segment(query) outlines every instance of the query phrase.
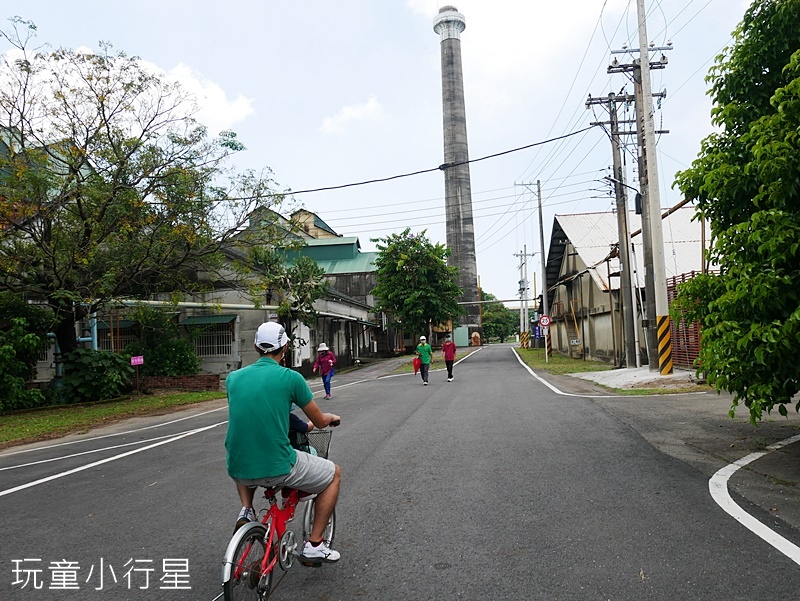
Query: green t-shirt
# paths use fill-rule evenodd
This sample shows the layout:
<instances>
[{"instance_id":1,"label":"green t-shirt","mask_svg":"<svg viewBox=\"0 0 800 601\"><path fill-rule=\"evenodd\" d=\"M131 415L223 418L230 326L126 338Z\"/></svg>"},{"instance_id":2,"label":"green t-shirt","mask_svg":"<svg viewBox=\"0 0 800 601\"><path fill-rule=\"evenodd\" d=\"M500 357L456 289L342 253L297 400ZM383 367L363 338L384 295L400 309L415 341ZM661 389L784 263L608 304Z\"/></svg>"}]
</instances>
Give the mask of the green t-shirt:
<instances>
[{"instance_id":1,"label":"green t-shirt","mask_svg":"<svg viewBox=\"0 0 800 601\"><path fill-rule=\"evenodd\" d=\"M418 344L416 351L420 358L422 364L431 364L432 348L429 344L425 343L426 344Z\"/></svg>"},{"instance_id":2,"label":"green t-shirt","mask_svg":"<svg viewBox=\"0 0 800 601\"><path fill-rule=\"evenodd\" d=\"M268 478L288 474L296 460L296 455L288 440L289 416L293 403L302 408L312 400L313 394L301 374L281 366L271 358L262 357L256 363L231 373L226 380L229 414L228 428L225 442L228 474L233 478L248 479Z\"/></svg>"}]
</instances>

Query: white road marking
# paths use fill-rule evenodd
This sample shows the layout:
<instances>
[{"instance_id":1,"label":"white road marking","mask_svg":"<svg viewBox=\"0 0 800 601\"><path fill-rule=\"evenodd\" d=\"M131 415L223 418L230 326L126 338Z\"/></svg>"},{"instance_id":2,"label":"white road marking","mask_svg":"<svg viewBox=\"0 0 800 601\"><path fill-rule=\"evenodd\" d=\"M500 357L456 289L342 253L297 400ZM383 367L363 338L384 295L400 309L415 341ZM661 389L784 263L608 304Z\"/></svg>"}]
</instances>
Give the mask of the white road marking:
<instances>
[{"instance_id":1,"label":"white road marking","mask_svg":"<svg viewBox=\"0 0 800 601\"><path fill-rule=\"evenodd\" d=\"M172 437L177 435L173 433L168 435L116 445L94 449L87 451L61 456L51 458L32 462L10 466L0 468L0 471L4 471L14 469L36 465L76 457L114 449L143 444Z\"/></svg>"},{"instance_id":2,"label":"white road marking","mask_svg":"<svg viewBox=\"0 0 800 601\"><path fill-rule=\"evenodd\" d=\"M91 441L138 432L180 422L185 420L192 419L215 412L223 410L227 410L227 404L226 406L177 419L153 425L135 429L82 439L25 449L17 451L5 453L0 452L0 457L6 457L40 450L49 449Z\"/></svg>"},{"instance_id":3,"label":"white road marking","mask_svg":"<svg viewBox=\"0 0 800 601\"><path fill-rule=\"evenodd\" d=\"M189 431L138 449L133 450L66 471L62 472L5 490L0 491L0 497L4 496L41 484L92 468L107 463L133 455L153 448L167 444L210 429L228 422L224 421L208 426Z\"/></svg>"},{"instance_id":4,"label":"white road marking","mask_svg":"<svg viewBox=\"0 0 800 601\"><path fill-rule=\"evenodd\" d=\"M533 377L557 394L570 397L587 398L629 398L633 395L600 395L578 394L563 392L550 383L545 380L535 373L521 358L514 347L510 347L519 362ZM697 392L695 393L681 393L685 395L703 395L707 392ZM655 397L660 396L671 396L667 394L654 394L649 396Z\"/></svg>"},{"instance_id":5,"label":"white road marking","mask_svg":"<svg viewBox=\"0 0 800 601\"><path fill-rule=\"evenodd\" d=\"M765 451L750 454L717 471L709 481L709 490L712 497L721 508L732 517L759 537L795 562L800 566L800 548L756 519L734 502L729 493L727 484L730 477L741 468L759 459L772 452L790 444L800 441L800 434L766 447Z\"/></svg>"},{"instance_id":6,"label":"white road marking","mask_svg":"<svg viewBox=\"0 0 800 601\"><path fill-rule=\"evenodd\" d=\"M729 478L740 468L784 446L800 441L800 434L769 446L766 451L753 453L723 468L714 474L709 481L709 490L712 497L720 507L752 532L796 563L800 565L800 548L766 526L745 511L732 500L728 491L727 484ZM519 362L538 380L557 394L565 396L591 398L621 398L625 395L614 396L608 395L581 395L563 392L541 378L526 364L522 360L516 350L512 348Z\"/></svg>"}]
</instances>

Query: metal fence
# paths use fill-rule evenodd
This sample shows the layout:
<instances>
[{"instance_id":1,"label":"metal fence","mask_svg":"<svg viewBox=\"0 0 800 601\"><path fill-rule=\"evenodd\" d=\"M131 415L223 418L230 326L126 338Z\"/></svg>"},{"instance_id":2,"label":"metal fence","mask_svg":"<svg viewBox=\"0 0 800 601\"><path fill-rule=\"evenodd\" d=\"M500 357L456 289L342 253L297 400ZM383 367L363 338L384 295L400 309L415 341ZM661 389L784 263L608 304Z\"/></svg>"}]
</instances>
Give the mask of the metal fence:
<instances>
[{"instance_id":1,"label":"metal fence","mask_svg":"<svg viewBox=\"0 0 800 601\"><path fill-rule=\"evenodd\" d=\"M672 356L673 364L678 367L696 369L695 360L699 357L701 338L701 331L700 324L696 322L688 323L684 318L671 320ZM690 280L701 273L693 271L666 279L667 285L668 301L670 305L677 297L677 286Z\"/></svg>"}]
</instances>

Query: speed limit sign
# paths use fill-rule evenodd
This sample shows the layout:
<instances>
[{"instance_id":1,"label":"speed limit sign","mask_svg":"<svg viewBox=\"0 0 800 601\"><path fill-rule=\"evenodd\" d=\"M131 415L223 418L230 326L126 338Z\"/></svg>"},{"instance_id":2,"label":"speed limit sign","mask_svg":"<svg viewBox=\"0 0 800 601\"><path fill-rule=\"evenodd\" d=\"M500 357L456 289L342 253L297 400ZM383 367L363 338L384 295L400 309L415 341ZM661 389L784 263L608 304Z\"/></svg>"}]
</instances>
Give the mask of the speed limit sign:
<instances>
[{"instance_id":1,"label":"speed limit sign","mask_svg":"<svg viewBox=\"0 0 800 601\"><path fill-rule=\"evenodd\" d=\"M551 321L550 317L547 315L541 315L539 319L539 324L543 327L547 327L550 325Z\"/></svg>"}]
</instances>

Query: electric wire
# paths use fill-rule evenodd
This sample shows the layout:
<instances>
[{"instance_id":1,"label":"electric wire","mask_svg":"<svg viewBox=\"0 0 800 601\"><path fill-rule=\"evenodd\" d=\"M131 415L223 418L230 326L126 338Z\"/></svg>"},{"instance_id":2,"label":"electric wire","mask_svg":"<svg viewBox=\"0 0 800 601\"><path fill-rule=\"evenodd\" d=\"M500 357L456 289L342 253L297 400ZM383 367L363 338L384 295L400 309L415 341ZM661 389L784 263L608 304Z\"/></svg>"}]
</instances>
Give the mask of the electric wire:
<instances>
[{"instance_id":1,"label":"electric wire","mask_svg":"<svg viewBox=\"0 0 800 601\"><path fill-rule=\"evenodd\" d=\"M305 194L341 189L365 185L390 181L402 178L406 178L437 171L444 171L449 168L456 167L462 165L475 163L554 142L580 134L593 128L595 126L590 126L585 128L552 138L515 148L499 152L474 159L459 162L443 164L437 167L400 174L387 177L361 181L338 185L322 187L311 189L292 191L287 192L293 195Z\"/></svg>"}]
</instances>

